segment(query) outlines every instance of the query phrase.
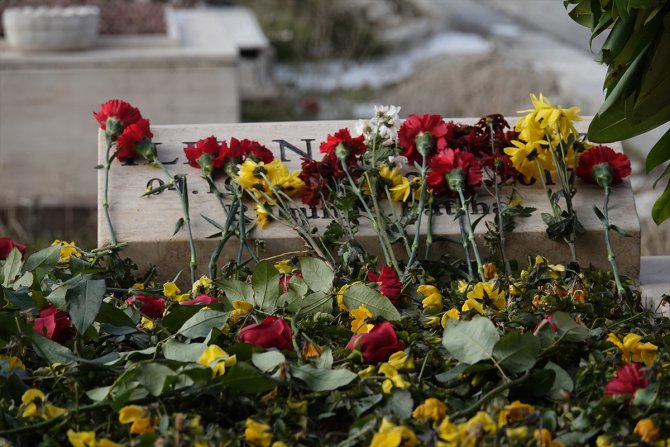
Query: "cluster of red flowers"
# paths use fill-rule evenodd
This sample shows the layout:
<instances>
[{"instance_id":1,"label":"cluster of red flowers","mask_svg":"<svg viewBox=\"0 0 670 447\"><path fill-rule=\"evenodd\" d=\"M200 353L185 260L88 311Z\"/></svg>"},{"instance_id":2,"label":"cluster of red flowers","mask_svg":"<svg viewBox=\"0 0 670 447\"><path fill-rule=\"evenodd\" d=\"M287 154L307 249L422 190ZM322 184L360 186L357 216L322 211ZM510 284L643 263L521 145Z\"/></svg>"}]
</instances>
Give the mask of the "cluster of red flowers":
<instances>
[{"instance_id":1,"label":"cluster of red flowers","mask_svg":"<svg viewBox=\"0 0 670 447\"><path fill-rule=\"evenodd\" d=\"M122 162L129 162L133 160L138 150L138 145L150 145L153 135L150 129L150 125L149 120L142 117L140 111L125 101L114 99L102 104L99 112L93 114L100 125L100 128L105 131L106 137L109 144L116 141L117 145L117 149L116 158Z\"/></svg>"},{"instance_id":2,"label":"cluster of red flowers","mask_svg":"<svg viewBox=\"0 0 670 447\"><path fill-rule=\"evenodd\" d=\"M503 150L517 134L509 130L509 125L502 115L496 114L483 117L474 125L457 124L453 122L445 122L440 115L425 114L427 115L409 115L399 130L398 134L403 153L411 163L419 163L422 159L421 153L425 154L428 168L427 183L433 192L442 193L451 189L446 176L455 171L459 173L463 181L462 187L471 188L479 185L482 180L482 168L497 169L499 175L503 180L517 173L512 166L508 156L504 154Z\"/></svg>"},{"instance_id":3,"label":"cluster of red flowers","mask_svg":"<svg viewBox=\"0 0 670 447\"><path fill-rule=\"evenodd\" d=\"M214 170L222 170L230 175L234 174L236 165L243 163L246 158L250 157L256 161L262 161L269 164L275 157L268 148L253 140L231 138L229 143L225 141L219 143L214 135L206 138L199 140L193 145L189 145L184 149L189 165L195 168L199 168L208 174Z\"/></svg>"}]
</instances>

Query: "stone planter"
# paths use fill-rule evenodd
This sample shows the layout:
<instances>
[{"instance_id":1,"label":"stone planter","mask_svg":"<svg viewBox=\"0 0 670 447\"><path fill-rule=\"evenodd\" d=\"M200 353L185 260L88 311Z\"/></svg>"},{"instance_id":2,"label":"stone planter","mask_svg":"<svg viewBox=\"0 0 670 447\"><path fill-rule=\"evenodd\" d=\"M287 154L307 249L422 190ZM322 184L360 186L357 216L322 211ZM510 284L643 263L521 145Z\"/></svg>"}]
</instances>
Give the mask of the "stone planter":
<instances>
[{"instance_id":1,"label":"stone planter","mask_svg":"<svg viewBox=\"0 0 670 447\"><path fill-rule=\"evenodd\" d=\"M94 45L98 37L100 12L98 7L88 6L75 6L71 7L31 7L9 8L4 11L3 18L3 24L8 44L13 48L24 51L52 51L83 50Z\"/></svg>"}]
</instances>

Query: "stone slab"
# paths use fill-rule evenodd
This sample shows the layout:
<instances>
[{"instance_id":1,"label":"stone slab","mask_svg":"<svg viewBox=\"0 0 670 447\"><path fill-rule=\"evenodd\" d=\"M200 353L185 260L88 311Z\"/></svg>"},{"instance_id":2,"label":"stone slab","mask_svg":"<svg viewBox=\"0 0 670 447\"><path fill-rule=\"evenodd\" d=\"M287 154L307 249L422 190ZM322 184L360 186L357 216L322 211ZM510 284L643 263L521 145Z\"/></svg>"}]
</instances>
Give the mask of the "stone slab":
<instances>
[{"instance_id":1,"label":"stone slab","mask_svg":"<svg viewBox=\"0 0 670 447\"><path fill-rule=\"evenodd\" d=\"M173 173L188 173L194 236L197 242L200 271L205 271L209 255L217 241L204 239L217 231L199 215L223 221L223 212L197 170L187 165L183 150L185 144L214 134L220 140L228 140L232 137L255 139L269 148L288 165L291 171L300 169L301 155L320 159L319 142L342 127L354 128L355 123L350 121L321 121L177 126L157 126L153 128L161 160L177 162L169 167ZM143 266L160 265L160 277L169 278L188 265L187 234L183 231L172 237L174 225L182 214L177 194L169 190L157 196L140 198L150 180L163 178L160 170L145 164L124 166L114 163L110 178L110 210L119 241L130 243L123 253ZM567 245L548 239L540 216L542 212L551 212L542 186L518 187L524 205L538 208L531 218L519 219L515 231L507 235L509 256L524 262L527 257L539 254L546 256L553 262L566 262L569 258ZM639 271L640 249L640 229L630 184L626 182L615 188L610 203L610 220L632 236L627 239L612 232L611 236L620 269L623 273L637 278ZM582 265L592 265L609 270L601 224L592 211L593 203L602 206L603 194L599 187L577 182L579 192L574 200L578 215L586 230L577 240L578 257ZM264 230L255 229L252 237L265 240L264 257L303 249L302 242L292 231L274 222ZM455 207L452 201L441 206L434 219L434 234L459 237L459 227L454 219ZM370 227L364 226L359 233L360 242L374 253L379 251L375 234ZM321 232L330 221L321 210L305 209L300 209ZM487 219L493 219L491 199L481 194L473 208L474 219L488 210ZM449 242L436 242L433 254L451 253L462 257L462 246ZM99 208L98 239L100 246L110 242L103 212ZM480 247L484 247L483 236L486 227L482 221L477 228ZM104 159L105 144L103 135L99 133L99 158ZM235 254L238 246L233 242L227 246L223 256ZM102 192L103 171L99 171L99 188ZM255 210L252 205L247 214L253 219ZM474 122L474 120L454 119L458 122Z\"/></svg>"}]
</instances>

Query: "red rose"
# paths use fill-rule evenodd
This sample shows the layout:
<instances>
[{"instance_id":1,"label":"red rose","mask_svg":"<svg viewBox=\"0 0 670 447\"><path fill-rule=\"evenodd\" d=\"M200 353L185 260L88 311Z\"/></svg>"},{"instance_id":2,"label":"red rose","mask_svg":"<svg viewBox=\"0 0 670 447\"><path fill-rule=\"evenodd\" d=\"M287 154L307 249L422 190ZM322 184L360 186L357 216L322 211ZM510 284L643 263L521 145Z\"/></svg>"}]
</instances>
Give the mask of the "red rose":
<instances>
[{"instance_id":1,"label":"red rose","mask_svg":"<svg viewBox=\"0 0 670 447\"><path fill-rule=\"evenodd\" d=\"M197 168L202 168L200 160L203 154L208 154L212 160L217 157L221 150L221 146L214 135L206 138L198 140L195 145L188 145L184 150L186 156L190 166Z\"/></svg>"},{"instance_id":2,"label":"red rose","mask_svg":"<svg viewBox=\"0 0 670 447\"><path fill-rule=\"evenodd\" d=\"M157 296L146 296L139 294L126 299L127 304L130 305L139 303L139 311L148 318L155 319L162 318L165 310L165 299Z\"/></svg>"},{"instance_id":3,"label":"red rose","mask_svg":"<svg viewBox=\"0 0 670 447\"><path fill-rule=\"evenodd\" d=\"M154 136L150 130L150 123L148 119L143 118L138 121L128 126L118 138L117 143L119 150L117 154L117 160L124 162L131 161L137 153L148 159L144 150L147 145L151 146L151 140Z\"/></svg>"},{"instance_id":4,"label":"red rose","mask_svg":"<svg viewBox=\"0 0 670 447\"><path fill-rule=\"evenodd\" d=\"M394 269L386 265L382 266L379 276L373 272L368 272L368 281L379 283L379 291L384 295L395 305L399 300L402 287L399 277Z\"/></svg>"},{"instance_id":5,"label":"red rose","mask_svg":"<svg viewBox=\"0 0 670 447\"><path fill-rule=\"evenodd\" d=\"M74 335L74 330L72 326L69 314L56 308L54 305L48 305L40 310L39 317L35 319L33 329L42 335L52 340L62 344L72 339Z\"/></svg>"},{"instance_id":6,"label":"red rose","mask_svg":"<svg viewBox=\"0 0 670 447\"><path fill-rule=\"evenodd\" d=\"M18 243L10 238L0 238L0 260L4 260L8 257L10 252L15 248L18 249L21 254L22 260L25 255L26 250L26 246L22 245L23 244Z\"/></svg>"},{"instance_id":7,"label":"red rose","mask_svg":"<svg viewBox=\"0 0 670 447\"><path fill-rule=\"evenodd\" d=\"M608 184L615 183L621 183L623 179L631 174L631 165L629 160L625 154L616 152L607 146L599 145L590 148L580 156L576 174L583 180L590 183L597 183L604 187L604 181ZM604 173L606 177L600 177Z\"/></svg>"},{"instance_id":8,"label":"red rose","mask_svg":"<svg viewBox=\"0 0 670 447\"><path fill-rule=\"evenodd\" d=\"M373 329L368 333L357 334L353 336L346 347L351 350L355 349L359 350L362 354L364 362L371 364L376 364L387 360L394 353L404 349L403 343L398 338L390 322L384 322L375 325Z\"/></svg>"},{"instance_id":9,"label":"red rose","mask_svg":"<svg viewBox=\"0 0 670 447\"><path fill-rule=\"evenodd\" d=\"M433 191L437 193L443 192L449 189L456 191L450 186L450 182L447 178L448 175L452 175L460 173L460 178L462 182L462 188L467 189L479 185L482 180L482 171L474 156L470 153L448 148L440 152L431 160L430 169L427 175L427 182Z\"/></svg>"},{"instance_id":10,"label":"red rose","mask_svg":"<svg viewBox=\"0 0 670 447\"><path fill-rule=\"evenodd\" d=\"M246 326L239 331L239 337L243 342L248 343L266 348L276 348L280 350L293 350L292 336L292 332L289 324L280 317L268 316L263 322Z\"/></svg>"},{"instance_id":11,"label":"red rose","mask_svg":"<svg viewBox=\"0 0 670 447\"><path fill-rule=\"evenodd\" d=\"M140 120L141 116L139 110L133 107L128 103L122 100L114 99L102 104L99 113L92 113L100 125L101 129L105 130L108 141L114 141L123 131L126 127Z\"/></svg>"},{"instance_id":12,"label":"red rose","mask_svg":"<svg viewBox=\"0 0 670 447\"><path fill-rule=\"evenodd\" d=\"M181 302L180 304L183 305L208 305L219 302L218 301L218 299L214 297L204 294L202 294L191 300Z\"/></svg>"},{"instance_id":13,"label":"red rose","mask_svg":"<svg viewBox=\"0 0 670 447\"><path fill-rule=\"evenodd\" d=\"M367 148L364 141L364 135L353 138L347 128L344 128L339 130L332 135L328 135L326 140L320 144L320 152L327 154L335 154L337 148L341 145L346 148L347 154L345 158L349 159L353 156L357 156L363 154Z\"/></svg>"},{"instance_id":14,"label":"red rose","mask_svg":"<svg viewBox=\"0 0 670 447\"><path fill-rule=\"evenodd\" d=\"M442 116L431 114L425 114L423 115L409 115L400 128L398 132L398 136L400 145L404 150L403 155L409 158L410 163L416 162L420 162L422 158L417 146L417 138L425 138L427 135L432 142L431 153L444 149L446 146L446 139L448 136L450 128L443 120Z\"/></svg>"},{"instance_id":15,"label":"red rose","mask_svg":"<svg viewBox=\"0 0 670 447\"><path fill-rule=\"evenodd\" d=\"M604 392L604 396L608 397L622 395L634 395L638 389L642 389L648 387L648 380L645 372L639 364L635 363L627 364L617 370L614 377L606 386Z\"/></svg>"}]
</instances>

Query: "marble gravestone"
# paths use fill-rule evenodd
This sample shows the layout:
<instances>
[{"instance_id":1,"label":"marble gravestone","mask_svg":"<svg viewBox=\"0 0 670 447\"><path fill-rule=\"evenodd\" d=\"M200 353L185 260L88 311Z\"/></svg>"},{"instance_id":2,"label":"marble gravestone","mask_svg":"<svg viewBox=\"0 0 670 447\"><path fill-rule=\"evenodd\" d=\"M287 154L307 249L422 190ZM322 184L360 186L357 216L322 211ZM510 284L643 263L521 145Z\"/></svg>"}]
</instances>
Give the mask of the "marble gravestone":
<instances>
[{"instance_id":1,"label":"marble gravestone","mask_svg":"<svg viewBox=\"0 0 670 447\"><path fill-rule=\"evenodd\" d=\"M354 121L321 121L317 122L294 122L159 126L152 127L160 159L168 163L172 174L187 173L193 234L196 241L198 260L198 274L206 274L209 257L218 240L206 238L218 231L201 216L206 216L218 222L224 222L224 212L198 170L187 165L183 149L189 143L214 135L220 141L233 137L254 139L265 145L293 171L300 169L302 157L320 159L319 145L327 136L344 127L354 130ZM150 265L158 265L159 279L172 279L181 270L188 271L189 252L185 229L173 236L175 224L182 214L178 193L168 190L156 195L141 197L148 186L156 187L165 179L161 170L143 162L132 165L122 165L115 161L110 172L109 195L110 211L119 242L129 243L122 253L136 262L142 270ZM566 262L570 259L566 243L553 241L547 237L541 213L551 211L543 186L535 184L516 188L525 205L537 208L531 218L518 218L515 230L506 235L509 256L524 265L528 256L543 255L553 263ZM630 184L627 180L615 186L610 201L610 221L628 233L631 237L623 237L612 231L611 238L621 273L637 278L639 274L640 250L640 227ZM593 265L604 270L609 270L602 228L592 209L592 204L603 205L603 192L599 187L576 180L578 192L574 200L578 216L587 232L577 236L577 256L583 266ZM272 221L265 229L254 228L251 237L265 241L261 258L303 250L303 242L291 229ZM458 222L454 220L456 203L448 201L436 209L433 219L433 234L459 238L460 234ZM321 233L331 220L326 212L302 204L297 197L295 212L301 212ZM496 218L492 208L493 201L483 190L470 208L474 220L485 214L484 221ZM375 233L363 217L357 237L364 246L377 255L381 252ZM463 257L462 245L443 241L434 243L432 252L435 257L445 252ZM98 245L103 246L110 242L107 224L99 199L98 226ZM220 258L219 266L236 255L239 243L232 237ZM485 222L480 222L476 229L480 250L484 249L483 237L486 230ZM103 163L106 147L104 134L100 131L98 158ZM103 195L104 173L102 169L98 172L99 198ZM255 220L255 204L249 200L247 214L251 220ZM474 123L473 119L453 119L457 122ZM578 130L585 130L589 123L581 122ZM613 145L615 150L621 151L620 145Z\"/></svg>"}]
</instances>

